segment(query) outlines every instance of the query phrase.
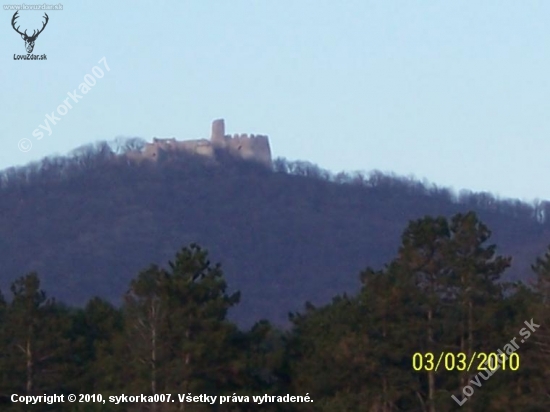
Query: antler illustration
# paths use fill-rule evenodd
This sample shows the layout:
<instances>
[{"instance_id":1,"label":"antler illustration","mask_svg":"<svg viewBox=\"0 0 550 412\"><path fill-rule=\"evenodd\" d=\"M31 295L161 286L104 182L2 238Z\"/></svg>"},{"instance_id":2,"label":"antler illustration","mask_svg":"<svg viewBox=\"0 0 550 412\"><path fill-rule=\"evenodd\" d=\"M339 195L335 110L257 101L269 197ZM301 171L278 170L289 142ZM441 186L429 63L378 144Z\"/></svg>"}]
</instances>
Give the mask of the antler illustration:
<instances>
[{"instance_id":1,"label":"antler illustration","mask_svg":"<svg viewBox=\"0 0 550 412\"><path fill-rule=\"evenodd\" d=\"M49 20L48 16L45 12L45 21L42 28L38 32L34 30L32 35L30 36L27 35L27 30L23 33L18 29L21 26L15 27L16 20L19 16L18 15L18 11L16 11L12 18L12 26L17 33L21 35L21 36L25 42L27 53L32 53L36 39L40 33L44 30Z\"/></svg>"}]
</instances>

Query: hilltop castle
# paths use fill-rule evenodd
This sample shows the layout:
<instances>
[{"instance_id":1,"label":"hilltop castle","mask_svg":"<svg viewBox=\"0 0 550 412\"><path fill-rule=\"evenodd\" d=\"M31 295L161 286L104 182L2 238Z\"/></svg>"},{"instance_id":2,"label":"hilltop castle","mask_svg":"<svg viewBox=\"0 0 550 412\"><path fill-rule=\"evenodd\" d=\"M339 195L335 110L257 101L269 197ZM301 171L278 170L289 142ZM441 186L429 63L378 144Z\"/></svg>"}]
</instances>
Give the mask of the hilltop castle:
<instances>
[{"instance_id":1,"label":"hilltop castle","mask_svg":"<svg viewBox=\"0 0 550 412\"><path fill-rule=\"evenodd\" d=\"M141 152L131 152L127 154L131 158L140 160L147 159L155 161L162 157L163 153L182 151L212 158L214 158L216 150L224 150L236 157L247 160L253 160L263 164L271 168L272 164L271 152L268 137L263 135L234 134L233 136L225 134L225 124L223 119L213 120L211 136L210 140L202 139L182 141L178 141L174 138L166 139L153 138L153 143L147 143Z\"/></svg>"}]
</instances>

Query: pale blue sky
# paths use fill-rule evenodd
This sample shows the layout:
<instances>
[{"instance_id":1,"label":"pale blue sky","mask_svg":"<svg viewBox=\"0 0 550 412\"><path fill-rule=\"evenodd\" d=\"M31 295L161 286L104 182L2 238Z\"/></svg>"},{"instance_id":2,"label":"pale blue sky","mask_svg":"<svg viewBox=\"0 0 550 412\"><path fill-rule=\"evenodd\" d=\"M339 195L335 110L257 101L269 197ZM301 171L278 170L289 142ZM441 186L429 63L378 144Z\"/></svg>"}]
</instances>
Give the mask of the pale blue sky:
<instances>
[{"instance_id":1,"label":"pale blue sky","mask_svg":"<svg viewBox=\"0 0 550 412\"><path fill-rule=\"evenodd\" d=\"M13 54L25 54L24 42L11 26L12 11L0 10L0 71L2 82L0 121L0 168L23 164L53 154L63 154L80 145L117 136L208 138L212 119L225 118L227 132L269 134L274 155L310 161L334 171L379 169L423 178L440 185L495 193L507 197L550 199L550 186L546 181L550 167L550 90L548 77L550 66L550 1L328 1L322 0L232 1L88 1L61 1L64 11L49 11L50 22L37 39L33 54L47 54L47 61L14 61ZM32 134L84 79L104 56L110 69L72 109L40 141ZM42 11L21 11L18 24L30 32L41 25ZM25 154L18 149L19 140L29 138L33 148Z\"/></svg>"}]
</instances>

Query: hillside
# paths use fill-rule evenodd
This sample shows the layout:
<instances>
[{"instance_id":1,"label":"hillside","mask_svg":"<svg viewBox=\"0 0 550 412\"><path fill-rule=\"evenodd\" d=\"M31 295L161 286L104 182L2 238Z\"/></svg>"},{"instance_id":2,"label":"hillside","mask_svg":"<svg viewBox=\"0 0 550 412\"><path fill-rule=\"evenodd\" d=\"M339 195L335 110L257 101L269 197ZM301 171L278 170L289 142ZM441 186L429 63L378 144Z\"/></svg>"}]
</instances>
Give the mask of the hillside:
<instances>
[{"instance_id":1,"label":"hillside","mask_svg":"<svg viewBox=\"0 0 550 412\"><path fill-rule=\"evenodd\" d=\"M184 154L158 163L134 163L121 156L115 156L107 144L80 149L76 156L47 159L40 163L2 172L0 194L0 284L4 291L15 278L31 271L37 271L47 293L69 304L80 305L96 294L117 303L135 275L153 263L165 266L179 248L194 242L208 250L212 261L221 263L231 291L240 289L243 299L230 315L246 326L263 317L284 325L289 311L301 309L305 301L324 303L340 292L355 292L360 288L358 273L367 267L380 268L396 255L402 231L410 220L429 215L450 216L456 212L474 210L493 232L492 242L498 245L498 253L513 256L512 268L505 274L507 279L528 279L531 275L530 264L545 250L550 240L550 207L545 203L535 206L508 200L498 200L486 194L463 194L457 197L447 190L424 185L414 180L374 173L369 176L358 174L341 174L334 176L308 163L276 160L274 172L257 164L220 157L217 164Z\"/></svg>"}]
</instances>

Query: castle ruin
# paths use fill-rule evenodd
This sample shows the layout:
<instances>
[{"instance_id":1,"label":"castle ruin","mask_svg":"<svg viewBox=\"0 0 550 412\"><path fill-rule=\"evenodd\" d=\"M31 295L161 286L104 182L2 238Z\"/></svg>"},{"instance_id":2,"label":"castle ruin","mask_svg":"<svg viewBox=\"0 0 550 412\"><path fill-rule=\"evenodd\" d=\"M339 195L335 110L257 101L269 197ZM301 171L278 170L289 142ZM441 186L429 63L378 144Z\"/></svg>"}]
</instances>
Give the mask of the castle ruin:
<instances>
[{"instance_id":1,"label":"castle ruin","mask_svg":"<svg viewBox=\"0 0 550 412\"><path fill-rule=\"evenodd\" d=\"M166 139L153 138L153 142L146 144L141 152L131 152L127 154L130 158L141 160L146 159L154 161L158 160L165 153L170 153L181 151L211 158L215 158L216 150L223 150L232 155L242 159L255 161L263 164L270 168L272 167L272 160L270 147L268 137L264 135L260 135L234 134L233 136L225 134L225 124L223 119L213 120L210 140L202 139L182 141L178 141L174 138Z\"/></svg>"}]
</instances>

